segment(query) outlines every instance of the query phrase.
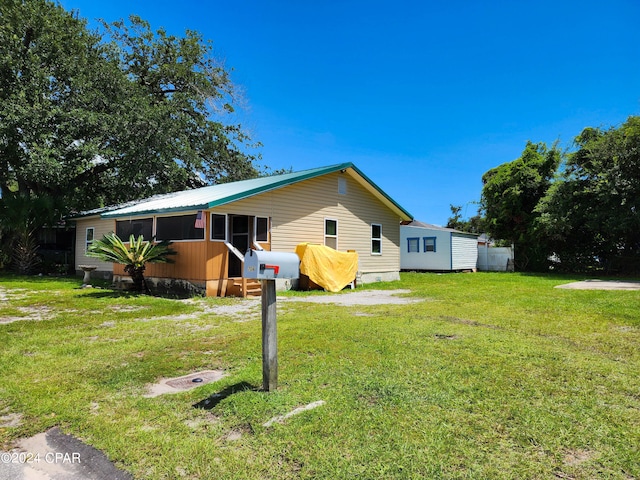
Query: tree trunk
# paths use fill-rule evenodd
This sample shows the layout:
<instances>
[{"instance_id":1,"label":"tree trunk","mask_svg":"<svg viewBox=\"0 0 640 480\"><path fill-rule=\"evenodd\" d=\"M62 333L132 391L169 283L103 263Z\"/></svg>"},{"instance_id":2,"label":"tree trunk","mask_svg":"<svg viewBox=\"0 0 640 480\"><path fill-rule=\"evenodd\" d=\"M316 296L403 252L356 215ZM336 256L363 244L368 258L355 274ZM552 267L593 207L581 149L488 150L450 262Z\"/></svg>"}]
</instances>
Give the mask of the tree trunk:
<instances>
[{"instance_id":1,"label":"tree trunk","mask_svg":"<svg viewBox=\"0 0 640 480\"><path fill-rule=\"evenodd\" d=\"M145 266L140 267L136 267L128 265L125 267L125 271L131 276L133 283L134 291L140 292L145 291L148 295L150 292L145 280L144 275Z\"/></svg>"}]
</instances>

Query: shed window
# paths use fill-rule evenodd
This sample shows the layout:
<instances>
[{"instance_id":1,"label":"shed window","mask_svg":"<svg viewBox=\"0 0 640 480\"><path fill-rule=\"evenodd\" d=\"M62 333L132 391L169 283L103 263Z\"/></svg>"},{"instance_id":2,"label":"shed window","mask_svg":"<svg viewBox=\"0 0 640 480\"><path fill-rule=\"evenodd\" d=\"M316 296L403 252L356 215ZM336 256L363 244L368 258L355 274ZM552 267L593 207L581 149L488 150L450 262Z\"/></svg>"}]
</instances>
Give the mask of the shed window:
<instances>
[{"instance_id":1,"label":"shed window","mask_svg":"<svg viewBox=\"0 0 640 480\"><path fill-rule=\"evenodd\" d=\"M381 247L382 248L382 224L371 224L371 253L377 255L382 255Z\"/></svg>"},{"instance_id":2,"label":"shed window","mask_svg":"<svg viewBox=\"0 0 640 480\"><path fill-rule=\"evenodd\" d=\"M408 245L407 248L408 253L414 253L419 252L419 239L420 238L417 237L413 238L407 238Z\"/></svg>"},{"instance_id":3,"label":"shed window","mask_svg":"<svg viewBox=\"0 0 640 480\"><path fill-rule=\"evenodd\" d=\"M268 240L269 223L269 219L265 217L256 217L255 231L256 233L256 241L261 242L267 242Z\"/></svg>"},{"instance_id":4,"label":"shed window","mask_svg":"<svg viewBox=\"0 0 640 480\"><path fill-rule=\"evenodd\" d=\"M128 243L131 234L137 239L141 234L145 240L151 240L152 236L153 220L152 218L145 218L143 219L137 219L116 221L116 233L119 238Z\"/></svg>"},{"instance_id":5,"label":"shed window","mask_svg":"<svg viewBox=\"0 0 640 480\"><path fill-rule=\"evenodd\" d=\"M325 236L324 234L325 245L336 250L338 249L338 221L334 219L325 219Z\"/></svg>"},{"instance_id":6,"label":"shed window","mask_svg":"<svg viewBox=\"0 0 640 480\"><path fill-rule=\"evenodd\" d=\"M225 214L219 214L211 213L211 240L216 241L227 241L227 234L226 230L227 222L227 218Z\"/></svg>"},{"instance_id":7,"label":"shed window","mask_svg":"<svg viewBox=\"0 0 640 480\"><path fill-rule=\"evenodd\" d=\"M424 237L424 252L436 252L436 237Z\"/></svg>"},{"instance_id":8,"label":"shed window","mask_svg":"<svg viewBox=\"0 0 640 480\"><path fill-rule=\"evenodd\" d=\"M157 217L156 236L157 240L204 240L204 229L200 228L195 228L197 214L186 215L166 217Z\"/></svg>"}]
</instances>

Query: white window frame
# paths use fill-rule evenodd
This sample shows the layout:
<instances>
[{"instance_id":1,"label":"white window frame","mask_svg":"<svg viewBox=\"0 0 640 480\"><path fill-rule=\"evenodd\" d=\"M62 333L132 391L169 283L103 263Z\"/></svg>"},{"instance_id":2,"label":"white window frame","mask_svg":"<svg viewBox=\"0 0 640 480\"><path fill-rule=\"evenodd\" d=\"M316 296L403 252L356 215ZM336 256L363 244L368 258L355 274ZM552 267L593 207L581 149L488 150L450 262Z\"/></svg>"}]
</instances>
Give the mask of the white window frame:
<instances>
[{"instance_id":1,"label":"white window frame","mask_svg":"<svg viewBox=\"0 0 640 480\"><path fill-rule=\"evenodd\" d=\"M327 238L335 238L335 246L335 250L338 250L339 242L338 244L339 228L339 223L338 219L334 218L325 217L323 225L324 243L325 246L331 246L327 244ZM335 235L327 235L327 221L331 221L335 222Z\"/></svg>"},{"instance_id":2,"label":"white window frame","mask_svg":"<svg viewBox=\"0 0 640 480\"><path fill-rule=\"evenodd\" d=\"M85 251L84 249L85 254L87 253L90 245L95 239L95 227L87 227L85 231ZM91 235L92 239L88 241L88 234L90 230L93 234Z\"/></svg>"},{"instance_id":3,"label":"white window frame","mask_svg":"<svg viewBox=\"0 0 640 480\"><path fill-rule=\"evenodd\" d=\"M214 212L210 212L210 223L209 234L210 232L209 240L216 242L228 242L229 229L228 226L228 215L225 213ZM213 229L214 225L213 216L215 215L224 217L225 232L224 239L213 239Z\"/></svg>"},{"instance_id":4,"label":"white window frame","mask_svg":"<svg viewBox=\"0 0 640 480\"><path fill-rule=\"evenodd\" d=\"M271 230L270 219L269 217L260 216L256 216L254 217L253 234L253 242L258 243L258 242L265 243L269 243ZM267 238L264 240L258 240L257 238L258 226L258 219L265 219L267 222L267 231L266 229Z\"/></svg>"},{"instance_id":5,"label":"white window frame","mask_svg":"<svg viewBox=\"0 0 640 480\"><path fill-rule=\"evenodd\" d=\"M375 255L378 256L382 255L382 243L383 237L382 228L382 224L376 223L371 223L370 226L370 239L371 255ZM380 245L380 251L378 252L374 252L373 243L374 245L374 240L379 241ZM378 226L379 228L380 233L380 237L374 237L373 234L374 226Z\"/></svg>"}]
</instances>

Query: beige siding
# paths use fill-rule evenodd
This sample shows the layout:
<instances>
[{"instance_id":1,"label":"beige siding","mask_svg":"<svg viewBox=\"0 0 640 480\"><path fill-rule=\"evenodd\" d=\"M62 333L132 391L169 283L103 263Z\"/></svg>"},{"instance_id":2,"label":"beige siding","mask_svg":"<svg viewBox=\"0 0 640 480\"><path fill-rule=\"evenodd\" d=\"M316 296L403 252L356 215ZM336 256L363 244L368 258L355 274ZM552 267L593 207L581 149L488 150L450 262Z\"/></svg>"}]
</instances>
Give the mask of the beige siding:
<instances>
[{"instance_id":1,"label":"beige siding","mask_svg":"<svg viewBox=\"0 0 640 480\"><path fill-rule=\"evenodd\" d=\"M87 228L94 227L94 239L100 239L107 233L114 231L115 227L115 221L110 219L106 220L96 216L77 220L76 223L76 235L75 266L78 271L80 265L87 265L98 266L97 271L113 272L113 264L101 261L95 258L85 256L85 241Z\"/></svg>"},{"instance_id":2,"label":"beige siding","mask_svg":"<svg viewBox=\"0 0 640 480\"><path fill-rule=\"evenodd\" d=\"M272 218L272 251L294 251L297 244L303 242L324 243L324 218L338 219L338 250L356 250L359 255L359 268L362 273L377 272L398 272L400 267L400 218L364 188L349 175L336 172L242 200L212 210L219 213L267 216ZM382 255L371 255L371 223L381 224L383 237L382 244ZM338 193L338 177L347 178L347 193L343 195Z\"/></svg>"}]
</instances>

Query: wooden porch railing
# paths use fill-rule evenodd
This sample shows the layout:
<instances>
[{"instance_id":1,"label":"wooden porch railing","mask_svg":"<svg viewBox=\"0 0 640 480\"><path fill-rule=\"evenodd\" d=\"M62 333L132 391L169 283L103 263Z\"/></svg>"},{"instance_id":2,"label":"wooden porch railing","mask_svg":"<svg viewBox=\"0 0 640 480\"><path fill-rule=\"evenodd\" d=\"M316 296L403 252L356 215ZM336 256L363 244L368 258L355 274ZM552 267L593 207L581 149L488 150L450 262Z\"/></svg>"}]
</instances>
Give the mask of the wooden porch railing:
<instances>
[{"instance_id":1,"label":"wooden porch railing","mask_svg":"<svg viewBox=\"0 0 640 480\"><path fill-rule=\"evenodd\" d=\"M244 257L240 251L229 242L224 242L229 251L235 255L240 261L244 267ZM247 297L249 288L248 287L248 282L243 273L242 275L240 287L242 292L242 297ZM242 270L244 273L244 268ZM259 248L262 250L262 247Z\"/></svg>"}]
</instances>

